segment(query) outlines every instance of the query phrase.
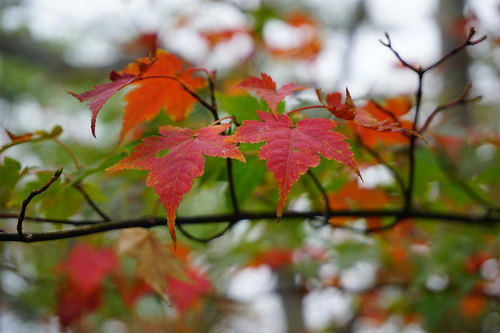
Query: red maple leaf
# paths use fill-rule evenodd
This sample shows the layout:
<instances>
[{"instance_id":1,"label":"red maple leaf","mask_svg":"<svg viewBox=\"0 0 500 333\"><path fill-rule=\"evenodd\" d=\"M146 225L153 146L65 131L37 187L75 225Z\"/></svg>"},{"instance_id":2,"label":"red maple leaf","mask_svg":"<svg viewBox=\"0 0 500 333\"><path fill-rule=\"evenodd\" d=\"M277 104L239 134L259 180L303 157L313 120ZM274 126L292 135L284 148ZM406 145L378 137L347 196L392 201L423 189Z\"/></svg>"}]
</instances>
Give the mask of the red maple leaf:
<instances>
[{"instance_id":1,"label":"red maple leaf","mask_svg":"<svg viewBox=\"0 0 500 333\"><path fill-rule=\"evenodd\" d=\"M57 271L65 276L66 280L59 291L58 304L58 313L62 326L66 327L81 317L86 313L95 309L101 304L101 295L102 291L101 286L104 278L111 273L116 273L118 268L118 261L114 253L111 249L95 249L86 244L77 244L72 249L67 259L59 264Z\"/></svg>"},{"instance_id":2,"label":"red maple leaf","mask_svg":"<svg viewBox=\"0 0 500 333\"><path fill-rule=\"evenodd\" d=\"M133 66L136 67L136 74L124 73L118 73L114 71L110 71L109 79L113 82L94 86L92 90L79 94L67 91L70 94L77 98L80 102L89 101L87 104L92 112L91 123L91 128L92 134L95 138L95 126L98 113L108 99L121 89L126 86L141 78L154 62L155 58L151 57L146 60L137 60L129 66Z\"/></svg>"},{"instance_id":3,"label":"red maple leaf","mask_svg":"<svg viewBox=\"0 0 500 333\"><path fill-rule=\"evenodd\" d=\"M159 127L160 136L153 136L144 139L142 144L137 145L129 156L107 170L135 169L150 170L147 180L147 186L153 187L155 191L167 212L168 223L171 236L175 245L176 241L175 230L175 218L176 212L183 195L189 191L195 178L200 177L203 173L205 160L203 155L227 158L233 158L245 162L245 158L228 136L219 134L228 128L230 124L213 125L202 128L195 134L192 129L169 126ZM168 149L168 153L161 158L156 155Z\"/></svg>"},{"instance_id":4,"label":"red maple leaf","mask_svg":"<svg viewBox=\"0 0 500 333\"><path fill-rule=\"evenodd\" d=\"M314 119L308 118L301 120L294 126L288 115L284 114L280 115L276 118L268 113L257 111L258 116L263 121L245 120L237 130L233 137L236 142L249 143L268 142L259 150L259 158L265 160L268 170L273 173L280 190L280 196L277 209L278 220L280 219L287 197L292 185L296 182L301 175L307 172L308 168L317 166L320 162L319 154L328 159L334 159L352 169L360 177L357 164L353 157L350 147L345 141L345 136L331 130L339 124L329 119Z\"/></svg>"},{"instance_id":5,"label":"red maple leaf","mask_svg":"<svg viewBox=\"0 0 500 333\"><path fill-rule=\"evenodd\" d=\"M170 275L167 276L168 285L170 286L168 294L172 302L180 313L184 313L198 304L204 295L210 294L213 290L212 284L206 275L200 270L196 268L186 269L186 273L189 277L191 281L182 281Z\"/></svg>"},{"instance_id":6,"label":"red maple leaf","mask_svg":"<svg viewBox=\"0 0 500 333\"><path fill-rule=\"evenodd\" d=\"M278 117L277 104L281 101L287 96L291 95L292 92L298 90L307 89L307 87L295 86L295 82L291 82L283 86L276 90L276 84L274 80L268 75L264 73L261 73L262 80L258 77L250 76L234 87L235 88L241 88L249 90L254 90L266 101L270 108L273 114L276 118Z\"/></svg>"}]
</instances>

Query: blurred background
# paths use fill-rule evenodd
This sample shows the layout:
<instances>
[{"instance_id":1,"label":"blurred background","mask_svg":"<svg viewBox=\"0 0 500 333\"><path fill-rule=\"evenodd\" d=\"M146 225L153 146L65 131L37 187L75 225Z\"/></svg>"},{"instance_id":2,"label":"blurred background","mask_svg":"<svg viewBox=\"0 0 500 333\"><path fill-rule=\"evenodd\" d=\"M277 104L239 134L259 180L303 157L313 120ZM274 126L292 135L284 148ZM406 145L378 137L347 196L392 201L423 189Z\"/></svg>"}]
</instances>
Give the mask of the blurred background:
<instances>
[{"instance_id":1,"label":"blurred background","mask_svg":"<svg viewBox=\"0 0 500 333\"><path fill-rule=\"evenodd\" d=\"M402 67L394 55L378 41L385 41L384 32L389 34L394 48L411 64L426 66L432 64L445 52L465 39L470 28L475 27L478 36L487 35L486 41L463 52L427 76L424 82L423 120L435 107L458 97L468 82L473 83L470 96L483 95L480 103L464 106L452 116L441 114L433 131L442 135L469 136L480 131L496 138L500 127L500 0L302 0L244 0L222 1L182 0L2 0L0 4L0 146L10 141L5 129L17 134L42 130L49 132L56 124L63 127L59 140L78 153L81 165L90 165L117 146L123 106L122 94L111 99L100 113L97 128L97 141L90 133L90 110L64 91L84 92L96 84L106 82L108 71L121 69L133 59L146 56L157 48L165 49L181 58L187 65L217 70L220 90L225 91L248 75L269 74L281 85L291 81L321 89L326 92L349 89L354 100L414 94L417 87L415 74ZM294 278L270 265L261 265L236 271L232 265L249 248L239 248L231 262L215 259L244 240L249 247L264 234L278 232L267 227L240 223L225 240L215 244L199 261L212 264L229 300L242 304L224 314L232 320L211 329L215 332L285 332L289 326L319 331L394 332L425 332L439 326L439 317L431 320L434 326L403 316L384 316L379 313L366 314L374 320L355 321L355 310L363 300L341 289L359 291L374 284L381 257L371 252L375 246L372 242L349 234L303 231L288 238L285 248L293 248L295 242L310 243L309 252L295 252L295 262L300 254L314 261L313 249L322 242L349 244L335 252L347 256L357 253L352 262L307 267L307 259L299 270L311 269L320 275L339 277L342 288L312 288L298 306L296 296L284 292ZM57 324L46 316L50 295L41 295L37 302L34 294L16 303L21 308L0 306L0 331L7 332L57 331ZM71 172L70 157L47 146L32 145L11 149L9 156L21 162L23 167L56 168L65 163ZM12 297L23 294L29 281L4 272L2 281L4 291ZM146 300L137 305L138 322L166 310L158 303ZM448 275L439 271L435 274L427 274L422 278L432 289L439 290L448 284ZM98 330L105 332L127 332L126 319L106 320ZM488 333L490 322L499 323L498 305L474 323ZM389 303L402 297L398 287L383 289L383 299ZM315 100L314 91L308 90L297 95L290 103L301 103ZM59 245L43 254L48 268L55 263ZM429 307L418 313L431 316L436 300L430 298L418 306ZM187 121L198 120L202 111L195 109ZM499 153L489 146L481 151L488 156ZM22 248L4 246L8 256ZM494 258L486 274L499 267ZM40 309L25 309L31 301ZM28 322L23 319L23 313L33 315ZM165 117L155 120L160 123L171 121ZM25 271L34 273L36 268L24 267ZM119 186L109 185L108 194ZM345 239L356 239L355 243L344 243ZM303 321L298 319L297 310L303 314Z\"/></svg>"}]
</instances>

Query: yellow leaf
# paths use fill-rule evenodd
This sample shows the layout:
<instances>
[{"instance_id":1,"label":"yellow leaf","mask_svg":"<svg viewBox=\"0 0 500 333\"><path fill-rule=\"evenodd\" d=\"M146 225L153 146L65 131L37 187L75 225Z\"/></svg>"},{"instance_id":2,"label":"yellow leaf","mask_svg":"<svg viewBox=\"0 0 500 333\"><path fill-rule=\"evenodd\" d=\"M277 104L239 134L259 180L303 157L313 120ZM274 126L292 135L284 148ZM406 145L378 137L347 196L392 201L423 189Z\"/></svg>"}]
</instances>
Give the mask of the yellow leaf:
<instances>
[{"instance_id":1,"label":"yellow leaf","mask_svg":"<svg viewBox=\"0 0 500 333\"><path fill-rule=\"evenodd\" d=\"M167 291L167 275L171 276L179 280L190 281L183 268L181 263L155 234L149 230L138 228L132 228L121 231L118 241L118 254L129 256L137 259L136 273L155 289L159 294L164 295Z\"/></svg>"}]
</instances>

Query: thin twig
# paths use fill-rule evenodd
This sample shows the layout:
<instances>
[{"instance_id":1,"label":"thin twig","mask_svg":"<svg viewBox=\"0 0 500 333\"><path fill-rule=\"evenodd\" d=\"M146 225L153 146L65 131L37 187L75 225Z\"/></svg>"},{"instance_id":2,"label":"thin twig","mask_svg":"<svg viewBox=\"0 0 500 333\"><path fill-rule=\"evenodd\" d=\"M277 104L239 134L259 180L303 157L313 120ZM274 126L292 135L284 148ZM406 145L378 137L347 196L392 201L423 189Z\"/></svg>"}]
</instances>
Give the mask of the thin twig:
<instances>
[{"instance_id":1,"label":"thin twig","mask_svg":"<svg viewBox=\"0 0 500 333\"><path fill-rule=\"evenodd\" d=\"M442 152L437 154L438 158L438 164L444 173L450 181L450 183L461 188L463 192L469 196L472 199L485 206L490 209L494 209L495 208L492 202L489 201L480 195L465 182L463 180L457 173L457 168L451 164L451 163L446 157L446 153Z\"/></svg>"},{"instance_id":2,"label":"thin twig","mask_svg":"<svg viewBox=\"0 0 500 333\"><path fill-rule=\"evenodd\" d=\"M386 31L384 34L387 40L387 42L380 40L379 41L381 44L389 48L394 54L397 58L404 66L417 73L422 70L420 69L422 68L417 68L414 66L405 61L393 47L388 33Z\"/></svg>"},{"instance_id":3,"label":"thin twig","mask_svg":"<svg viewBox=\"0 0 500 333\"><path fill-rule=\"evenodd\" d=\"M228 179L230 196L234 214L234 215L236 219L239 215L239 206L236 194L234 183L233 172L232 163L232 159L226 158L226 163Z\"/></svg>"},{"instance_id":4,"label":"thin twig","mask_svg":"<svg viewBox=\"0 0 500 333\"><path fill-rule=\"evenodd\" d=\"M325 108L325 106L323 105L314 105L310 106L306 106L290 110L284 113L285 114L289 115L296 112L309 109L321 108Z\"/></svg>"},{"instance_id":5,"label":"thin twig","mask_svg":"<svg viewBox=\"0 0 500 333\"><path fill-rule=\"evenodd\" d=\"M142 77L134 81L135 82L136 82L149 79L170 79L178 82L184 90L201 103L201 104L215 115L216 114L216 110L214 109L210 103L209 103L198 94L194 91L189 88L186 83L185 84L182 80L175 76L165 75L155 75L151 76L148 76Z\"/></svg>"},{"instance_id":6,"label":"thin twig","mask_svg":"<svg viewBox=\"0 0 500 333\"><path fill-rule=\"evenodd\" d=\"M474 28L475 27L471 27L469 31L469 33L465 41L448 52L443 56L442 56L440 60L424 69L424 72L428 71L439 65L450 58L451 57L455 54L464 49L465 49L465 47L477 44L485 40L488 36L484 35L473 41L472 42L472 38L476 32Z\"/></svg>"},{"instance_id":7,"label":"thin twig","mask_svg":"<svg viewBox=\"0 0 500 333\"><path fill-rule=\"evenodd\" d=\"M233 223L229 223L224 229L211 236L204 238L199 237L193 235L184 229L183 225L181 225L177 224L176 226L179 231L187 238L194 241L202 243L207 243L213 240L222 236L226 233L231 229Z\"/></svg>"},{"instance_id":8,"label":"thin twig","mask_svg":"<svg viewBox=\"0 0 500 333\"><path fill-rule=\"evenodd\" d=\"M33 198L43 192L47 190L51 185L53 183L61 176L63 170L63 166L56 171L46 184L41 187L41 188L37 190L33 190L23 202L21 210L19 216L17 226L17 232L19 237L24 238L28 238L23 232L23 223L25 214L27 207Z\"/></svg>"},{"instance_id":9,"label":"thin twig","mask_svg":"<svg viewBox=\"0 0 500 333\"><path fill-rule=\"evenodd\" d=\"M440 106L436 107L435 109L426 120L419 132L421 134L426 131L429 126L436 115L442 111L461 105L471 103L479 100L482 96L478 96L471 98L466 98L472 86L470 83L465 88L461 95L454 100L450 102Z\"/></svg>"},{"instance_id":10,"label":"thin twig","mask_svg":"<svg viewBox=\"0 0 500 333\"><path fill-rule=\"evenodd\" d=\"M101 216L104 221L110 221L111 219L97 206L86 192L81 185L82 184L78 182L73 184L73 188L74 186L83 196L87 202L94 210L99 216Z\"/></svg>"},{"instance_id":11,"label":"thin twig","mask_svg":"<svg viewBox=\"0 0 500 333\"><path fill-rule=\"evenodd\" d=\"M77 171L79 171L81 170L81 166L80 166L76 157L68 147L57 139L58 138L53 138L53 141L66 151L67 154L69 155L73 162Z\"/></svg>"},{"instance_id":12,"label":"thin twig","mask_svg":"<svg viewBox=\"0 0 500 333\"><path fill-rule=\"evenodd\" d=\"M361 138L357 133L355 137L358 144L375 158L378 162L386 167L390 170L402 192L406 191L405 190L405 186L404 181L402 177L397 170L385 161L380 155L377 151L371 148L364 143Z\"/></svg>"},{"instance_id":13,"label":"thin twig","mask_svg":"<svg viewBox=\"0 0 500 333\"><path fill-rule=\"evenodd\" d=\"M310 178L311 178L323 197L325 204L325 216L329 215L330 213L330 206L328 197L327 193L318 179L313 172L309 169L307 172ZM327 219L325 219L325 223L327 223Z\"/></svg>"},{"instance_id":14,"label":"thin twig","mask_svg":"<svg viewBox=\"0 0 500 333\"><path fill-rule=\"evenodd\" d=\"M61 219L49 218L30 216L24 216L24 222L38 222L56 224L69 225L73 225L77 226L95 224L102 223L102 220L73 220ZM0 213L0 219L19 219L20 215L12 213Z\"/></svg>"},{"instance_id":15,"label":"thin twig","mask_svg":"<svg viewBox=\"0 0 500 333\"><path fill-rule=\"evenodd\" d=\"M399 118L391 111L388 109L384 107L378 103L372 100L371 102L374 104L377 109L391 117L394 121L395 122L399 124L400 122Z\"/></svg>"}]
</instances>

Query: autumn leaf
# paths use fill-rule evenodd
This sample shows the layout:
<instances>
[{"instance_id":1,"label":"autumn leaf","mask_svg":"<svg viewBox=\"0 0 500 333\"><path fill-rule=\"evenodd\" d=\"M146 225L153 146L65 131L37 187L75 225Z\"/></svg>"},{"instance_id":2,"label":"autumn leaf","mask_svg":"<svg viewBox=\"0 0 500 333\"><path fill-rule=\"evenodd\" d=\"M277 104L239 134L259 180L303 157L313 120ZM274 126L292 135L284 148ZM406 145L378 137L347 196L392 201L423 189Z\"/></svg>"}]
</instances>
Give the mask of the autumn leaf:
<instances>
[{"instance_id":1,"label":"autumn leaf","mask_svg":"<svg viewBox=\"0 0 500 333\"><path fill-rule=\"evenodd\" d=\"M137 259L137 269L136 267L137 276L141 278L160 294L164 295L167 290L167 275L173 276L180 280L189 281L189 278L184 271L181 264L166 246L154 233L149 230L138 228L132 228L121 231L117 245L119 254L129 256Z\"/></svg>"},{"instance_id":2,"label":"autumn leaf","mask_svg":"<svg viewBox=\"0 0 500 333\"><path fill-rule=\"evenodd\" d=\"M86 244L80 243L73 247L67 259L61 262L56 270L66 278L66 280L59 290L57 312L62 326L67 327L86 313L95 309L101 304L103 279L108 275L117 272L118 266L118 261L113 251L107 248L95 249Z\"/></svg>"},{"instance_id":3,"label":"autumn leaf","mask_svg":"<svg viewBox=\"0 0 500 333\"><path fill-rule=\"evenodd\" d=\"M281 101L287 96L291 95L293 91L307 89L307 87L295 86L294 82L289 83L283 86L276 90L276 84L272 78L268 75L262 72L261 75L262 79L257 77L251 76L247 78L233 88L241 88L249 90L255 90L259 96L261 96L268 104L273 114L277 119L278 115L277 106L280 101Z\"/></svg>"},{"instance_id":4,"label":"autumn leaf","mask_svg":"<svg viewBox=\"0 0 500 333\"><path fill-rule=\"evenodd\" d=\"M312 119L308 118L298 121L295 126L287 114L280 115L276 118L268 113L257 111L258 116L263 121L245 120L237 130L233 137L236 142L249 143L268 142L259 150L259 159L267 160L266 164L269 171L273 173L274 177L278 184L280 192L280 196L277 209L277 215L279 220L291 187L309 168L317 166L320 162L319 154L328 159L334 159L352 169L354 173L360 176L357 164L353 157L350 147L342 134L332 131L337 126L336 122L326 119Z\"/></svg>"},{"instance_id":5,"label":"autumn leaf","mask_svg":"<svg viewBox=\"0 0 500 333\"><path fill-rule=\"evenodd\" d=\"M189 191L195 178L199 177L203 174L205 160L203 155L226 158L233 158L245 162L245 159L234 143L230 142L230 137L219 134L228 128L231 124L223 124L203 127L196 134L192 129L169 126L160 127L159 132L162 135L145 138L142 144L137 145L130 155L108 170L135 169L150 170L147 180L147 186L153 187L155 191L167 212L167 216L170 233L174 243L176 243L175 226L175 219L176 211L184 194ZM156 156L168 149L168 153L161 157Z\"/></svg>"},{"instance_id":6,"label":"autumn leaf","mask_svg":"<svg viewBox=\"0 0 500 333\"><path fill-rule=\"evenodd\" d=\"M391 198L380 188L363 188L359 187L357 180L352 180L344 185L344 186L334 193L328 192L327 194L329 207L334 210L361 209L372 210L381 209L387 204L391 202ZM366 220L368 229L380 226L381 221L380 217L367 217ZM334 217L329 220L330 224L335 225L340 222L350 221L354 218L344 217Z\"/></svg>"},{"instance_id":7,"label":"autumn leaf","mask_svg":"<svg viewBox=\"0 0 500 333\"><path fill-rule=\"evenodd\" d=\"M326 103L322 100L320 89L316 90L316 93L320 102L324 105L326 109L339 118L347 120L354 120L356 113L356 108L352 100L348 89L346 87L346 96L345 103L342 104L342 97L341 93L337 92L333 92L327 95L325 99Z\"/></svg>"},{"instance_id":8,"label":"autumn leaf","mask_svg":"<svg viewBox=\"0 0 500 333\"><path fill-rule=\"evenodd\" d=\"M170 275L167 276L167 281L169 285L169 295L172 302L179 312L184 313L196 306L204 295L210 294L213 290L212 284L204 272L198 269L189 269L186 273L189 278L188 282L180 280Z\"/></svg>"},{"instance_id":9,"label":"autumn leaf","mask_svg":"<svg viewBox=\"0 0 500 333\"><path fill-rule=\"evenodd\" d=\"M327 95L325 102L323 102L319 90L317 92L318 98L325 108L337 117L343 119L352 121L355 124L373 130L380 132L385 132L400 133L406 135L412 135L417 137L428 143L419 133L403 125L399 120L398 116L405 114L411 109L411 102L406 98L388 100L387 108L383 108L372 102L367 103L371 108L374 107L379 111L371 113L366 109L357 109L354 104L347 88L345 102L341 104L341 94L337 92L333 92Z\"/></svg>"},{"instance_id":10,"label":"autumn leaf","mask_svg":"<svg viewBox=\"0 0 500 333\"><path fill-rule=\"evenodd\" d=\"M60 264L59 269L60 273L64 274L83 294L89 293L99 285L104 277L109 274L115 272L118 268L118 264L117 259L114 253L111 249L94 249L90 246L83 243L79 243L73 247L66 261ZM92 270L88 268L92 266Z\"/></svg>"},{"instance_id":11,"label":"autumn leaf","mask_svg":"<svg viewBox=\"0 0 500 333\"><path fill-rule=\"evenodd\" d=\"M92 112L91 121L91 128L92 134L95 138L95 127L97 116L100 110L109 98L124 87L141 78L155 62L155 58L151 57L146 60L137 60L129 66L135 66L137 69L135 74L127 73L119 73L114 71L110 71L109 78L112 82L94 86L92 90L79 94L67 91L70 94L77 98L80 102L89 101L87 104Z\"/></svg>"},{"instance_id":12,"label":"autumn leaf","mask_svg":"<svg viewBox=\"0 0 500 333\"><path fill-rule=\"evenodd\" d=\"M6 133L9 137L12 142L24 141L28 141L29 140L33 137L33 133L25 133L20 135L16 135L6 129L5 131Z\"/></svg>"},{"instance_id":13,"label":"autumn leaf","mask_svg":"<svg viewBox=\"0 0 500 333\"><path fill-rule=\"evenodd\" d=\"M206 80L201 77L191 77L196 70L191 68L182 71L182 62L174 55L158 49L156 56L156 60L148 70L144 78L155 77L150 79L133 82L137 87L125 96L125 100L127 104L125 108L122 128L120 138L121 139L133 128L142 122L153 119L163 107L165 111L174 121L180 121L184 120L191 110L193 105L197 100L190 94L186 91L178 81L179 79L188 88L195 91L206 86ZM129 66L128 68L124 69L124 73L136 74L138 68Z\"/></svg>"}]
</instances>

